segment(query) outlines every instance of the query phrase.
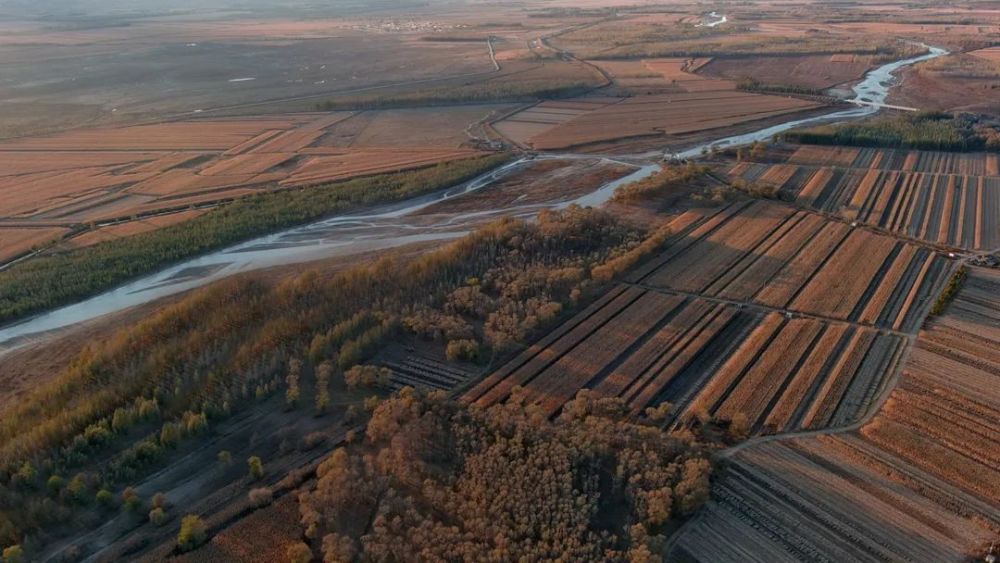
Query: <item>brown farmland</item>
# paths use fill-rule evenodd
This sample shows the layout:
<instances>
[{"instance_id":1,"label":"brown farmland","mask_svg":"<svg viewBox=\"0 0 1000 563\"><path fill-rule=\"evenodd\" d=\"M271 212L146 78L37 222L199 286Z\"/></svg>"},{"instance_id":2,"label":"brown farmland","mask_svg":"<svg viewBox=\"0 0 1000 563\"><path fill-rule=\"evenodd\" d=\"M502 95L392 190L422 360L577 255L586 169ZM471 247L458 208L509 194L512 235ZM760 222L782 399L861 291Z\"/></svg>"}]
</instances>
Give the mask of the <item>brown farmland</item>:
<instances>
[{"instance_id":1,"label":"brown farmland","mask_svg":"<svg viewBox=\"0 0 1000 563\"><path fill-rule=\"evenodd\" d=\"M769 184L794 197L800 204L886 229L913 238L952 247L971 249L991 249L1000 246L1000 157L995 154L969 154L883 149L856 149L803 146L792 153L785 164L765 164L741 163L729 169L729 176L750 183Z\"/></svg>"},{"instance_id":2,"label":"brown farmland","mask_svg":"<svg viewBox=\"0 0 1000 563\"><path fill-rule=\"evenodd\" d=\"M837 54L833 55L810 55L771 57L765 56L731 58L717 57L699 70L699 75L736 80L751 77L762 84L769 85L795 86L807 88L822 89L834 87L860 78L873 64L872 56L848 54Z\"/></svg>"},{"instance_id":3,"label":"brown farmland","mask_svg":"<svg viewBox=\"0 0 1000 563\"><path fill-rule=\"evenodd\" d=\"M4 262L28 253L35 247L39 247L58 239L70 231L68 229L56 227L26 228L8 228L0 227L0 262Z\"/></svg>"},{"instance_id":4,"label":"brown farmland","mask_svg":"<svg viewBox=\"0 0 1000 563\"><path fill-rule=\"evenodd\" d=\"M1000 530L1000 458L1000 388L994 383L1000 368L1000 272L972 268L963 288L944 316L932 321L919 337L896 390L876 417L856 431L752 445L734 454L701 517L684 528L671 556L688 561L752 560L757 561L787 561L805 559L841 561L915 560L949 562L966 561L985 550Z\"/></svg>"},{"instance_id":5,"label":"brown farmland","mask_svg":"<svg viewBox=\"0 0 1000 563\"><path fill-rule=\"evenodd\" d=\"M723 89L711 91L684 92L627 98L599 106L591 111L564 118L541 119L537 112L530 110L527 116L516 114L509 119L515 122L529 122L544 123L550 126L518 131L519 137L536 149L548 150L563 149L640 137L678 137L819 108L821 104L793 98L762 95Z\"/></svg>"},{"instance_id":6,"label":"brown farmland","mask_svg":"<svg viewBox=\"0 0 1000 563\"><path fill-rule=\"evenodd\" d=\"M913 330L950 268L946 259L925 249L832 221L817 215L767 203L739 203L720 210L687 212L673 220L665 250L594 304L466 392L465 400L486 406L506 399L516 385L525 388L527 399L552 416L581 389L590 389L600 395L623 398L636 415L665 401L672 405L672 419L683 422L705 413L721 421L744 415L756 433L776 433L849 424L868 413L904 354L906 337L897 330ZM852 276L842 276L844 262L861 264Z\"/></svg>"},{"instance_id":7,"label":"brown farmland","mask_svg":"<svg viewBox=\"0 0 1000 563\"><path fill-rule=\"evenodd\" d=\"M412 169L482 154L475 149L461 147L459 142L444 146L422 143L420 139L400 134L400 140L412 139L414 144L379 147L363 143L361 148L323 146L322 141L332 129L356 116L350 112L293 114L282 117L232 118L86 130L0 143L0 195L0 221L6 220L2 260L7 260L82 225L135 220L147 214L212 205L267 190L321 184L362 176ZM157 219L130 227L116 224L79 242L84 245L129 232L143 232L167 222ZM446 131L467 140L463 125L455 121ZM170 221L194 215L173 214ZM460 113L461 122L474 114Z\"/></svg>"},{"instance_id":8,"label":"brown farmland","mask_svg":"<svg viewBox=\"0 0 1000 563\"><path fill-rule=\"evenodd\" d=\"M631 281L647 286L787 310L823 319L845 321L894 330L910 330L918 325L936 293L936 289L951 269L947 259L940 254L863 229L854 229L844 223L826 220L814 214L771 203L735 203L709 217L701 218L678 233L676 242L630 277ZM893 289L880 291L882 283L890 283ZM851 275L845 275L845 264L850 264Z\"/></svg>"}]
</instances>

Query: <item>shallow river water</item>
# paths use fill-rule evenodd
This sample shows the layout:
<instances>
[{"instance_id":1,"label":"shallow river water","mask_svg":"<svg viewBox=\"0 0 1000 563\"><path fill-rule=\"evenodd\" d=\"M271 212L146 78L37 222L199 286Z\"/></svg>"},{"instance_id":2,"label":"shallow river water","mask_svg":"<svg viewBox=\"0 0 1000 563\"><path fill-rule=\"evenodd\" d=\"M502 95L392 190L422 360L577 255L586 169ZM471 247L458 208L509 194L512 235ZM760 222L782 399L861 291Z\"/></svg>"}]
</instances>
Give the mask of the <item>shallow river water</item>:
<instances>
[{"instance_id":1,"label":"shallow river water","mask_svg":"<svg viewBox=\"0 0 1000 563\"><path fill-rule=\"evenodd\" d=\"M522 159L504 165L471 181L444 191L372 209L362 213L334 217L255 239L191 259L80 302L53 310L0 329L0 356L60 329L195 288L237 273L403 246L411 243L453 239L465 235L476 225L494 216L505 215L530 216L545 208L564 208L572 204L598 206L606 202L620 185L650 176L658 170L657 162L662 153L632 156L647 162L635 166L634 172L580 197L540 204L503 207L494 210L455 214L447 216L416 214L435 204L482 189L527 165L531 161ZM790 121L749 133L724 138L689 149L676 156L693 159L710 147L723 148L748 144L803 125L863 117L879 111L875 106L860 106L820 116ZM895 80L893 73L903 67L946 54L945 50L931 47L927 55L891 63L870 71L854 89L855 99L878 104L884 103ZM554 154L537 157L543 159L595 158L591 155Z\"/></svg>"}]
</instances>

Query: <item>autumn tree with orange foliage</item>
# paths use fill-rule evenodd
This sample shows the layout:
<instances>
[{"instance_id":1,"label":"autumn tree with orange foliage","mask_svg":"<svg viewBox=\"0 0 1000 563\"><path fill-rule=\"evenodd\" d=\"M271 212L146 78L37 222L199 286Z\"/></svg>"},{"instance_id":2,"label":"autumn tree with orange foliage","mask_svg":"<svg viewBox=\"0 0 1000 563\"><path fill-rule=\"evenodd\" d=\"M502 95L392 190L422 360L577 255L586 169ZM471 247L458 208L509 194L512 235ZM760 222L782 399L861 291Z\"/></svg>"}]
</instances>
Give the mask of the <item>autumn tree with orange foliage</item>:
<instances>
[{"instance_id":1,"label":"autumn tree with orange foliage","mask_svg":"<svg viewBox=\"0 0 1000 563\"><path fill-rule=\"evenodd\" d=\"M379 560L487 560L646 561L658 559L667 526L688 515L707 499L711 466L706 457L709 447L687 432L671 433L630 419L622 400L591 397L585 392L568 404L559 418L551 422L515 392L509 402L486 409L460 404L439 392L424 394L407 388L376 406L362 442L337 450L319 466L316 487L300 496L301 519L305 534L320 548L326 561Z\"/></svg>"}]
</instances>

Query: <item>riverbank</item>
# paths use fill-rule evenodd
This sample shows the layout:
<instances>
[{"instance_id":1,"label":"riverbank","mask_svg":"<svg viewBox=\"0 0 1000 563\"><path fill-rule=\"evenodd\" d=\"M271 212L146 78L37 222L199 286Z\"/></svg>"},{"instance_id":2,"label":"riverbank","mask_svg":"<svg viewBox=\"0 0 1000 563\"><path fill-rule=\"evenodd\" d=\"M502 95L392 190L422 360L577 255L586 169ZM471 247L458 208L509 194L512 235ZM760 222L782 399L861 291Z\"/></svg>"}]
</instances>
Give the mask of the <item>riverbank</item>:
<instances>
[{"instance_id":1,"label":"riverbank","mask_svg":"<svg viewBox=\"0 0 1000 563\"><path fill-rule=\"evenodd\" d=\"M195 288L238 273L285 264L303 263L325 258L387 249L406 244L449 240L467 234L471 220L479 221L488 216L509 215L530 215L547 208L564 208L569 205L600 206L608 200L619 185L648 177L658 169L656 162L664 155L661 151L628 156L628 161L641 163L633 174L603 185L592 192L571 200L531 206L517 206L456 216L430 224L413 224L405 219L436 203L476 192L523 166L529 159L518 159L452 188L385 206L360 214L334 217L252 240L181 263L81 302L54 310L0 330L0 357L40 334ZM875 105L859 107L782 123L751 132L722 138L692 147L676 155L681 158L694 159L713 148L722 149L764 141L791 129L808 125L866 117L879 111ZM885 101L894 82L893 73L904 67L945 55L947 50L929 46L927 55L890 63L869 72L853 89L856 99L879 104ZM558 154L540 156L544 158L593 158L593 155Z\"/></svg>"}]
</instances>

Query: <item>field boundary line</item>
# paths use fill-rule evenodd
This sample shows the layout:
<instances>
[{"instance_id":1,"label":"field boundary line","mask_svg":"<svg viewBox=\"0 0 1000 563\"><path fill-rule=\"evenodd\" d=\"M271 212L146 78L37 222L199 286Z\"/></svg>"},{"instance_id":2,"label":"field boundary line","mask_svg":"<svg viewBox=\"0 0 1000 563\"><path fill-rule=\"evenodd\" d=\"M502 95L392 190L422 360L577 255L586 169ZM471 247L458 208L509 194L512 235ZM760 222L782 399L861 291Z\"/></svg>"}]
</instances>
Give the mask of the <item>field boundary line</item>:
<instances>
[{"instance_id":1,"label":"field boundary line","mask_svg":"<svg viewBox=\"0 0 1000 563\"><path fill-rule=\"evenodd\" d=\"M903 331L864 324L848 320L783 308L774 307L758 303L704 295L693 292L657 287L642 283L621 281L621 284L635 287L644 290L705 300L711 302L730 305L763 313L776 313L784 315L790 314L795 318L801 318L836 324L847 325L905 338L914 335Z\"/></svg>"}]
</instances>

